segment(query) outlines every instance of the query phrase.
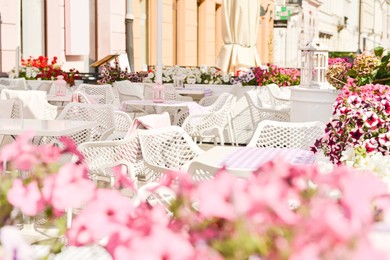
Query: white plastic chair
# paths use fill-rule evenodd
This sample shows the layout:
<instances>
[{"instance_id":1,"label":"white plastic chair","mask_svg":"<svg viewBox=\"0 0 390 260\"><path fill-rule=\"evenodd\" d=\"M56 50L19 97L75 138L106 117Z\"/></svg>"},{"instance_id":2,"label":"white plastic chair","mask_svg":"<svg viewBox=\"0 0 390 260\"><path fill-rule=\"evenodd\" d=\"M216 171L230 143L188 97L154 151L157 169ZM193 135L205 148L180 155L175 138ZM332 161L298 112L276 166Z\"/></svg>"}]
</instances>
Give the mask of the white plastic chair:
<instances>
[{"instance_id":1,"label":"white plastic chair","mask_svg":"<svg viewBox=\"0 0 390 260\"><path fill-rule=\"evenodd\" d=\"M219 96L206 96L202 98L201 98L199 102L199 105L205 106L209 106L213 104L217 100Z\"/></svg>"},{"instance_id":2,"label":"white plastic chair","mask_svg":"<svg viewBox=\"0 0 390 260\"><path fill-rule=\"evenodd\" d=\"M52 105L48 103L46 93L47 92L35 90L17 90L3 89L0 94L0 98L8 100L11 99L18 99L22 101L23 106L21 110L23 111L23 118L38 119L47 120L51 120L56 118L58 109L57 106Z\"/></svg>"},{"instance_id":3,"label":"white plastic chair","mask_svg":"<svg viewBox=\"0 0 390 260\"><path fill-rule=\"evenodd\" d=\"M19 99L15 99L13 100L0 100L0 118L21 118L23 117L21 107L22 109L22 103ZM0 147L1 147L6 144L11 143L15 140L11 136L5 135L0 135Z\"/></svg>"},{"instance_id":4,"label":"white plastic chair","mask_svg":"<svg viewBox=\"0 0 390 260\"><path fill-rule=\"evenodd\" d=\"M78 145L84 142L100 140L103 136L107 136L113 133L115 126L115 120L114 111L112 105L87 104L77 103L68 103L65 107L57 119L69 120L93 121L98 122L96 126L90 129L86 129L78 133L71 136Z\"/></svg>"},{"instance_id":5,"label":"white plastic chair","mask_svg":"<svg viewBox=\"0 0 390 260\"><path fill-rule=\"evenodd\" d=\"M281 91L278 85L274 84L268 84L270 85L266 85L270 98L270 100L274 108L289 108L291 107L290 96L289 96Z\"/></svg>"},{"instance_id":6,"label":"white plastic chair","mask_svg":"<svg viewBox=\"0 0 390 260\"><path fill-rule=\"evenodd\" d=\"M235 101L235 97L231 94L227 93L222 93L219 97L215 103L209 107L208 112L206 113L192 115L190 114L184 121L182 125L183 129L191 136L195 139L199 138L201 143L204 138L213 137L214 139L214 143L218 143L217 142L216 138L218 138L221 145L224 145L224 129L228 124L228 130L230 137L232 143L235 143L235 137L234 130L232 125L231 114L232 107Z\"/></svg>"},{"instance_id":7,"label":"white plastic chair","mask_svg":"<svg viewBox=\"0 0 390 260\"><path fill-rule=\"evenodd\" d=\"M131 178L135 178L143 175L144 169L141 150L138 137L136 135L135 137L127 138L120 140L86 142L79 145L78 149L84 156L84 162L87 166L90 175L93 179L98 176L112 177L112 173L109 168L115 165L125 165L127 169L127 175Z\"/></svg>"},{"instance_id":8,"label":"white plastic chair","mask_svg":"<svg viewBox=\"0 0 390 260\"><path fill-rule=\"evenodd\" d=\"M76 90L81 92L96 99L97 103L102 104L112 104L114 101L115 97L112 88L112 86L108 84L102 85L97 85L81 83Z\"/></svg>"},{"instance_id":9,"label":"white plastic chair","mask_svg":"<svg viewBox=\"0 0 390 260\"><path fill-rule=\"evenodd\" d=\"M2 85L6 86L7 89L18 90L27 90L27 84L25 78L13 78L15 79L7 78L0 78L0 85Z\"/></svg>"},{"instance_id":10,"label":"white plastic chair","mask_svg":"<svg viewBox=\"0 0 390 260\"><path fill-rule=\"evenodd\" d=\"M257 125L263 120L284 121L290 121L290 115L288 109L276 109L264 107L263 103L259 96L258 90L253 90L246 91L245 95L248 105L251 117L253 129L256 129Z\"/></svg>"},{"instance_id":11,"label":"white plastic chair","mask_svg":"<svg viewBox=\"0 0 390 260\"><path fill-rule=\"evenodd\" d=\"M127 80L123 80L125 81L117 81L113 83L113 86L117 89L119 101L121 103L128 100L143 100L144 98L144 87L143 83L133 83ZM146 112L143 107L133 107L127 106L126 108L126 112L128 113L132 113L135 118L137 114L143 113L142 114L146 113Z\"/></svg>"},{"instance_id":12,"label":"white plastic chair","mask_svg":"<svg viewBox=\"0 0 390 260\"><path fill-rule=\"evenodd\" d=\"M133 121L129 114L126 113L121 111L115 111L114 109L114 123L115 121L114 128L114 129L111 134L110 131L102 135L100 139L103 140L117 140L124 139Z\"/></svg>"},{"instance_id":13,"label":"white plastic chair","mask_svg":"<svg viewBox=\"0 0 390 260\"><path fill-rule=\"evenodd\" d=\"M191 138L181 127L174 126L164 128L147 130L138 130L138 134L141 146L143 159L145 164L145 175L147 182L154 181L164 177L164 173L169 170L180 171L182 166L205 151L203 151L195 144Z\"/></svg>"},{"instance_id":14,"label":"white plastic chair","mask_svg":"<svg viewBox=\"0 0 390 260\"><path fill-rule=\"evenodd\" d=\"M143 100L144 98L144 87L143 83L135 83L131 82L128 80L124 80L122 81L117 81L113 83L113 86L115 86L118 92L118 97L120 102L122 102L128 100Z\"/></svg>"},{"instance_id":15,"label":"white plastic chair","mask_svg":"<svg viewBox=\"0 0 390 260\"><path fill-rule=\"evenodd\" d=\"M310 147L314 145L316 139L320 138L324 134L325 124L319 121L305 122L295 123L297 122L282 122L267 120L263 120L258 125L255 132L247 146L250 147L262 147L285 148L295 148L299 149L310 150Z\"/></svg>"},{"instance_id":16,"label":"white plastic chair","mask_svg":"<svg viewBox=\"0 0 390 260\"><path fill-rule=\"evenodd\" d=\"M85 163L89 170L91 176L106 176L110 177L113 175L108 166L117 165L119 164L126 165L129 177L136 177L140 179L144 179L144 167L140 143L136 130L141 129L155 127L160 127L159 124L154 125L150 124L158 121L162 125L170 125L169 117L166 113L160 115L151 115L140 117L135 119L132 124L127 130L129 130L123 140L110 140L94 142L89 142L81 144L78 148L85 157ZM167 122L163 118L168 119Z\"/></svg>"}]
</instances>

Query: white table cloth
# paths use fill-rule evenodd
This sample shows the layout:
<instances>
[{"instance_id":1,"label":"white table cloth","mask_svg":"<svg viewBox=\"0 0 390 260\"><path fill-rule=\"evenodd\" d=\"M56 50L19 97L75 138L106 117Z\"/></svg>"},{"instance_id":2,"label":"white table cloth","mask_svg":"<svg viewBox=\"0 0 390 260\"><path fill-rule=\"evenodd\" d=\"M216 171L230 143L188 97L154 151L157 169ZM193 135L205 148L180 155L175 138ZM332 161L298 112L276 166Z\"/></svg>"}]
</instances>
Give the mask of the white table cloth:
<instances>
[{"instance_id":1,"label":"white table cloth","mask_svg":"<svg viewBox=\"0 0 390 260\"><path fill-rule=\"evenodd\" d=\"M294 165L313 165L316 160L316 156L310 151L298 149L270 148L246 147L219 146L215 146L199 156L182 168L183 171L188 170L192 162L197 162L214 167L220 168L224 165L228 171L237 176L242 177L248 176L255 170L267 162L273 160L281 161L281 160Z\"/></svg>"}]
</instances>

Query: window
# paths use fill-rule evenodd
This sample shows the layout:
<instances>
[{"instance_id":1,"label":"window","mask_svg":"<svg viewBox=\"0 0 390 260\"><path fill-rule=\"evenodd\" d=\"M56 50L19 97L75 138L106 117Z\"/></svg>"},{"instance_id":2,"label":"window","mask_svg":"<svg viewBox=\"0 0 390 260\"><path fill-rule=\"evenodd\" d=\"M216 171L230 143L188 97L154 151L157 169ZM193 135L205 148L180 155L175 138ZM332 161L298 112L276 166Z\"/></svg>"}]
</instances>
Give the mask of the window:
<instances>
[{"instance_id":1,"label":"window","mask_svg":"<svg viewBox=\"0 0 390 260\"><path fill-rule=\"evenodd\" d=\"M45 47L45 0L21 0L21 27L22 25L21 33L22 51L23 57L27 57L31 56L36 57L46 54Z\"/></svg>"}]
</instances>

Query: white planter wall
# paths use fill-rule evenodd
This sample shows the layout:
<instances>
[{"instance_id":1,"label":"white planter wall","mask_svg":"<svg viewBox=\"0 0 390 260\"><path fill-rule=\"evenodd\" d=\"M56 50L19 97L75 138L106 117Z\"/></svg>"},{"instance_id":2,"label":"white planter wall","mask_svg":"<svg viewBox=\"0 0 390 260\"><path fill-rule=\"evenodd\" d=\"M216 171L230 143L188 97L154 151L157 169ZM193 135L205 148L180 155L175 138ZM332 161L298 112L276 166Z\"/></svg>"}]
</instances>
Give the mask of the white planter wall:
<instances>
[{"instance_id":1,"label":"white planter wall","mask_svg":"<svg viewBox=\"0 0 390 260\"><path fill-rule=\"evenodd\" d=\"M291 87L291 121L296 122L317 121L321 121L325 123L328 123L332 115L333 109L333 105L340 91L335 89L315 89L309 88Z\"/></svg>"}]
</instances>

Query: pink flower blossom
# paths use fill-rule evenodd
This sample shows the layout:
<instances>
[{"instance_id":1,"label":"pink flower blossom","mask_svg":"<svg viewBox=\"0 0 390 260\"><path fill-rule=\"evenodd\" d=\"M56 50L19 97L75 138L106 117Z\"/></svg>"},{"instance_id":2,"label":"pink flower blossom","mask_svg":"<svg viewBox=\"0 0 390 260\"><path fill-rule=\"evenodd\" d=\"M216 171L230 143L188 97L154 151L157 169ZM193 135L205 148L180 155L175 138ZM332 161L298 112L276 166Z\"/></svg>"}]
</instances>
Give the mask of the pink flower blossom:
<instances>
[{"instance_id":1,"label":"pink flower blossom","mask_svg":"<svg viewBox=\"0 0 390 260\"><path fill-rule=\"evenodd\" d=\"M67 236L71 245L83 245L92 242L96 242L107 236L112 236L121 231L128 221L132 210L131 201L115 190L97 190L95 198L88 203L86 208L83 210L81 215L76 218L73 222L72 228L68 231Z\"/></svg>"},{"instance_id":2,"label":"pink flower blossom","mask_svg":"<svg viewBox=\"0 0 390 260\"><path fill-rule=\"evenodd\" d=\"M236 213L232 203L233 199L234 185L235 187L237 181L235 177L227 173L222 172L213 179L207 182L200 183L195 195L199 201L199 211L207 218L218 217L227 219L231 220L236 218Z\"/></svg>"},{"instance_id":3,"label":"pink flower blossom","mask_svg":"<svg viewBox=\"0 0 390 260\"><path fill-rule=\"evenodd\" d=\"M67 153L67 152L75 155L78 157L78 161L76 162L77 164L82 162L84 160L84 156L81 152L77 150L77 145L73 140L66 136L62 136L58 139L64 144L65 148L63 151L63 153Z\"/></svg>"},{"instance_id":4,"label":"pink flower blossom","mask_svg":"<svg viewBox=\"0 0 390 260\"><path fill-rule=\"evenodd\" d=\"M43 145L38 147L38 151L40 155L40 159L43 160L41 161L48 164L57 162L60 157L62 151L61 150L59 147L50 145Z\"/></svg>"},{"instance_id":5,"label":"pink flower blossom","mask_svg":"<svg viewBox=\"0 0 390 260\"><path fill-rule=\"evenodd\" d=\"M11 161L14 168L26 171L30 170L33 166L39 162L38 156L37 147L31 144L31 141L33 136L33 132L27 132L23 135L18 136L14 142L3 147L0 154L0 160L5 162Z\"/></svg>"},{"instance_id":6,"label":"pink flower blossom","mask_svg":"<svg viewBox=\"0 0 390 260\"><path fill-rule=\"evenodd\" d=\"M15 179L12 186L7 195L8 201L14 206L18 208L25 214L31 216L37 215L39 213L43 210L45 206L43 198L36 181L32 181L32 182L26 185L23 184L22 180L18 179Z\"/></svg>"},{"instance_id":7,"label":"pink flower blossom","mask_svg":"<svg viewBox=\"0 0 390 260\"><path fill-rule=\"evenodd\" d=\"M44 186L42 191L46 200L58 211L65 211L66 208L72 208L81 206L84 203L89 201L95 195L95 186L92 181L86 178L86 169L84 165L77 165L70 163L68 163L60 168L59 172L48 177L44 181Z\"/></svg>"}]
</instances>

